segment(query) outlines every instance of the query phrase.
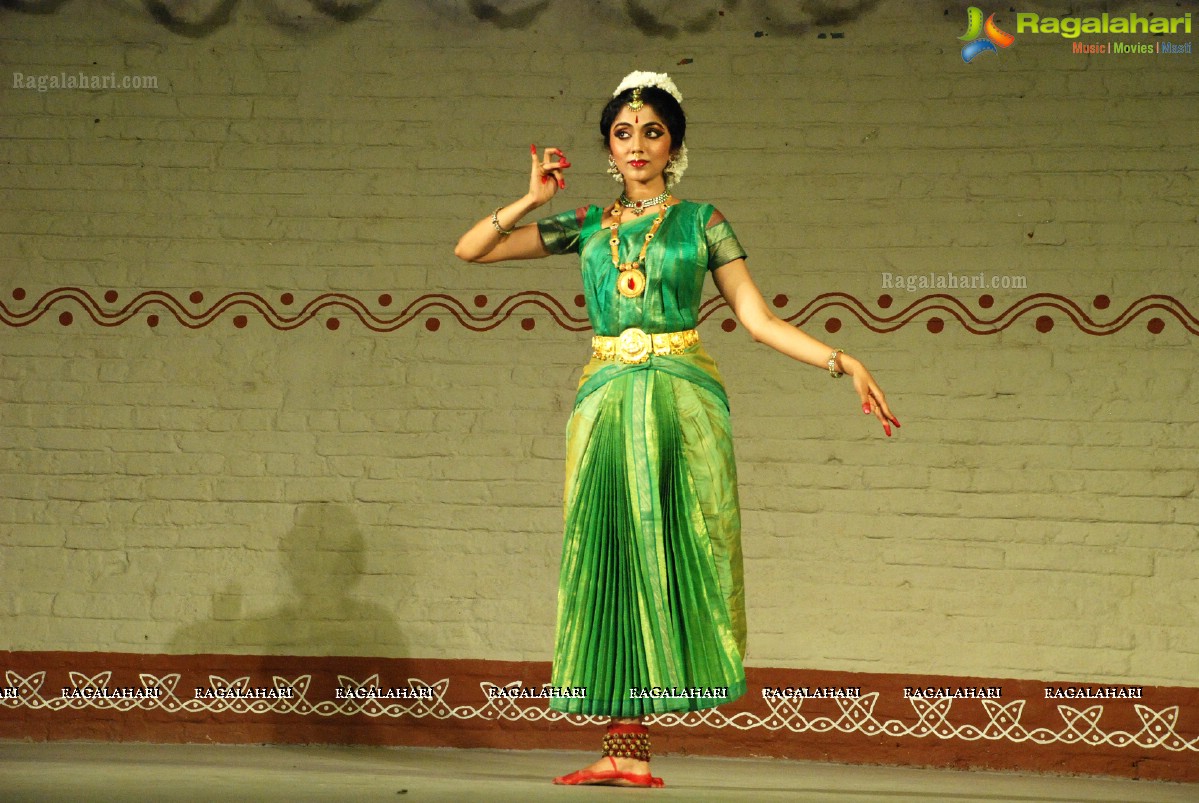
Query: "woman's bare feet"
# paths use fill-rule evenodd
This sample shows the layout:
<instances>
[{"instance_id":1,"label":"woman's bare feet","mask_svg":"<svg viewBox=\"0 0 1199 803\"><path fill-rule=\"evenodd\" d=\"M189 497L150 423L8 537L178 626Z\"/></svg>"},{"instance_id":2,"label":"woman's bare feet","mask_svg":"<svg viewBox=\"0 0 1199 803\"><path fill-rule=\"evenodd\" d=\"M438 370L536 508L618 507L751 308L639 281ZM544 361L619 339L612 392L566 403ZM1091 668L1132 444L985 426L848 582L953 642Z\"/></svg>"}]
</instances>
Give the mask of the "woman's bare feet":
<instances>
[{"instance_id":1,"label":"woman's bare feet","mask_svg":"<svg viewBox=\"0 0 1199 803\"><path fill-rule=\"evenodd\" d=\"M662 779L653 777L650 772L649 761L651 754L648 730L639 719L614 719L610 721L603 742L603 757L591 765L575 772L554 779L554 784L571 785L603 785L645 787L660 787L664 785Z\"/></svg>"},{"instance_id":2,"label":"woman's bare feet","mask_svg":"<svg viewBox=\"0 0 1199 803\"><path fill-rule=\"evenodd\" d=\"M650 773L649 762L631 758L620 758L605 756L591 765L573 773L554 779L554 783L569 785L602 785L644 787L659 787L664 785L660 778L654 778Z\"/></svg>"},{"instance_id":3,"label":"woman's bare feet","mask_svg":"<svg viewBox=\"0 0 1199 803\"><path fill-rule=\"evenodd\" d=\"M615 769L619 772L636 775L645 775L649 773L649 762L631 758L615 757ZM602 772L614 769L608 757L603 757L594 763L584 768L584 771Z\"/></svg>"}]
</instances>

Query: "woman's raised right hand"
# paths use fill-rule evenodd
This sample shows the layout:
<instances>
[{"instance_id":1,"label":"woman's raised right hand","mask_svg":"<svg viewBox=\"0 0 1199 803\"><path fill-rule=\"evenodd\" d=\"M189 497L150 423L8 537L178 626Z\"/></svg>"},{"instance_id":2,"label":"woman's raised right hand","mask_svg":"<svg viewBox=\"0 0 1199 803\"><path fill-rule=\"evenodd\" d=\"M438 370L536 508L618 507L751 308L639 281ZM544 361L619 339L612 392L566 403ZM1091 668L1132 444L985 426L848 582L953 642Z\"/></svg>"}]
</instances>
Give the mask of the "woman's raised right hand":
<instances>
[{"instance_id":1,"label":"woman's raised right hand","mask_svg":"<svg viewBox=\"0 0 1199 803\"><path fill-rule=\"evenodd\" d=\"M529 193L539 207L552 199L559 189L566 189L564 170L571 166L564 153L558 148L545 148L544 157L539 157L535 143L531 148L531 160L532 164L530 180ZM550 159L553 154L557 159Z\"/></svg>"}]
</instances>

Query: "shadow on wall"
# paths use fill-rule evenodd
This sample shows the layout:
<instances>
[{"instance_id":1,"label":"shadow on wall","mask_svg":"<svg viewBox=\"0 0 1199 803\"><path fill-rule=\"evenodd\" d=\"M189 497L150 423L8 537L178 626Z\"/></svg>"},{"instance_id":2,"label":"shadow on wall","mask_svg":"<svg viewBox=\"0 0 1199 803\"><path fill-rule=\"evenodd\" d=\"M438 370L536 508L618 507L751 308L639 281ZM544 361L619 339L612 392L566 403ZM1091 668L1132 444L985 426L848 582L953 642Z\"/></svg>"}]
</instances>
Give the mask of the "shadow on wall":
<instances>
[{"instance_id":1,"label":"shadow on wall","mask_svg":"<svg viewBox=\"0 0 1199 803\"><path fill-rule=\"evenodd\" d=\"M230 578L223 590L213 595L211 619L183 626L170 641L172 654L224 653L280 655L325 655L374 656L386 651L389 655L405 654L401 633L393 617L381 606L355 598L352 594L365 569L364 538L351 512L343 504L307 503L297 507L294 526L280 539L279 552L293 597L276 608L259 615L245 616L242 584Z\"/></svg>"},{"instance_id":2,"label":"shadow on wall","mask_svg":"<svg viewBox=\"0 0 1199 803\"><path fill-rule=\"evenodd\" d=\"M738 17L774 35L802 35L814 27L844 24L856 20L877 7L882 0L684 0L616 0L610 3L581 4L576 0L422 0L428 12L464 24L487 24L501 29L522 30L533 27L547 10L557 5L568 7L573 18L581 11L591 17L580 24L588 26L634 28L649 37L671 39L683 33L701 33L712 29L724 18ZM315 33L362 18L380 5L383 0L251 0L266 19L280 28L301 34ZM231 23L241 0L140 0L140 5L151 19L174 33L191 38L204 38ZM0 7L32 14L51 14L71 0L0 0Z\"/></svg>"},{"instance_id":3,"label":"shadow on wall","mask_svg":"<svg viewBox=\"0 0 1199 803\"><path fill-rule=\"evenodd\" d=\"M840 24L854 20L876 7L882 0L703 0L618 0L617 2L589 4L580 10L593 16L584 25L632 27L649 37L671 39L683 33L701 33L712 29L724 18L741 17L772 33L784 35L799 35L816 26ZM430 10L462 22L475 21L488 23L502 29L521 29L530 27L553 4L569 4L573 15L581 9L576 0L424 0Z\"/></svg>"},{"instance_id":4,"label":"shadow on wall","mask_svg":"<svg viewBox=\"0 0 1199 803\"><path fill-rule=\"evenodd\" d=\"M293 527L282 536L278 545L282 568L290 584L290 597L277 607L257 615L245 615L242 583L235 579L227 580L223 590L213 595L211 618L184 626L175 633L169 650L173 654L232 654L262 656L355 656L406 655L406 647L394 617L383 607L352 596L365 570L365 541L351 510L341 504L307 503L297 507ZM332 717L325 721L327 742L381 744L386 740L374 731L393 727L385 718ZM292 742L288 724L280 723L274 743ZM273 665L272 659L262 658L263 667Z\"/></svg>"}]
</instances>

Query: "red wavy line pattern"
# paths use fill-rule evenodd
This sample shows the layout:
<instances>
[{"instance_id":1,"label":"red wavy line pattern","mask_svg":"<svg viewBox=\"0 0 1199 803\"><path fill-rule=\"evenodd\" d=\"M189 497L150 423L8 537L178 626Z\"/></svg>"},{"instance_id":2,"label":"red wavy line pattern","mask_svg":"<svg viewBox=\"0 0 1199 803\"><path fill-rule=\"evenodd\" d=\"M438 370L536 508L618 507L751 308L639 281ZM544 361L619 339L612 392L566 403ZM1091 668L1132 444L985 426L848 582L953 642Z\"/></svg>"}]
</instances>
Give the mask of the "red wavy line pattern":
<instances>
[{"instance_id":1,"label":"red wavy line pattern","mask_svg":"<svg viewBox=\"0 0 1199 803\"><path fill-rule=\"evenodd\" d=\"M0 324L13 328L29 327L57 311L57 322L64 327L74 324L77 313L102 327L117 327L137 320L155 328L168 316L187 329L202 329L228 316L235 328L245 328L255 316L276 330L291 331L315 321L334 331L343 321L355 319L371 332L392 332L420 322L431 332L450 320L473 332L488 332L519 316L521 328L532 330L542 312L559 328L576 333L590 329L581 294L566 303L544 291L521 291L493 303L487 295L476 295L468 302L446 293L424 294L393 313L393 296L383 293L369 301L347 293L323 292L298 307L294 293L284 292L273 302L257 292L230 292L210 303L199 289L181 299L164 290L144 290L122 305L118 291L109 289L97 298L81 287L61 287L47 291L24 309L17 308L29 295L23 287L11 290L14 307L0 299ZM783 319L800 327L816 321L829 333L836 333L849 317L874 333L887 334L911 325L922 325L932 334L940 333L953 320L967 332L977 335L997 334L1030 317L1037 331L1048 334L1058 322L1067 322L1083 333L1098 336L1116 334L1144 317L1147 331L1160 335L1170 318L1190 333L1199 335L1199 320L1179 299L1166 295L1148 295L1137 299L1107 321L1096 317L1112 305L1109 296L1097 295L1084 304L1057 294L1037 293L1020 299L990 316L996 300L987 294L967 301L942 292L921 296L893 313L894 297L881 294L872 306L850 294L835 292L818 295L794 312L786 313L792 302L783 294L771 300ZM723 299L714 295L700 306L699 321L722 315L721 329L732 332L737 325Z\"/></svg>"}]
</instances>

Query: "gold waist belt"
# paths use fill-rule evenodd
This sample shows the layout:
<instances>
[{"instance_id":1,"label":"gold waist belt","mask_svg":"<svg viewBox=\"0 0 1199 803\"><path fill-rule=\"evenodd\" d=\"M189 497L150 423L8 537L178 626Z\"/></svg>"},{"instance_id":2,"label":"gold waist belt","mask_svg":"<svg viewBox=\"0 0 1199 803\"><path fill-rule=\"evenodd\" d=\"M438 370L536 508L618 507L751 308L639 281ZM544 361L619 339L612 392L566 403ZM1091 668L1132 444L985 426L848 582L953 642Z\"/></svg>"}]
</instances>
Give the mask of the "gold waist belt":
<instances>
[{"instance_id":1,"label":"gold waist belt","mask_svg":"<svg viewBox=\"0 0 1199 803\"><path fill-rule=\"evenodd\" d=\"M635 364L647 361L651 355L669 355L682 353L699 343L699 333L693 329L668 333L650 334L638 328L625 329L619 336L596 336L592 337L593 356L597 359Z\"/></svg>"}]
</instances>

